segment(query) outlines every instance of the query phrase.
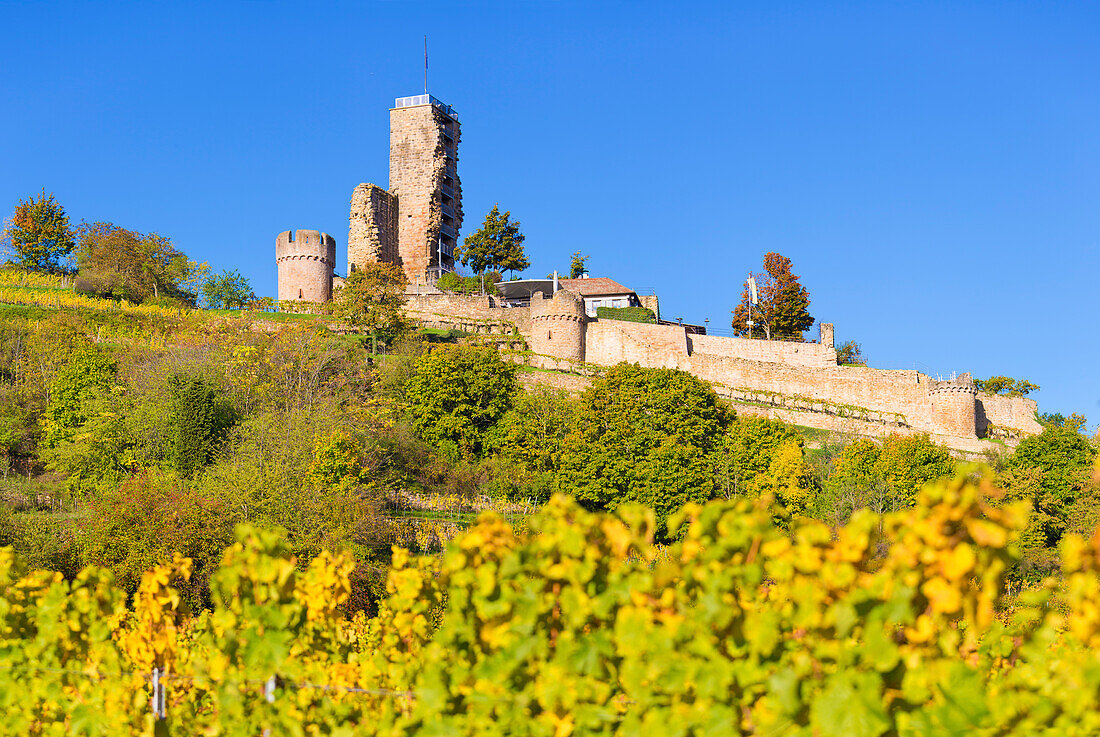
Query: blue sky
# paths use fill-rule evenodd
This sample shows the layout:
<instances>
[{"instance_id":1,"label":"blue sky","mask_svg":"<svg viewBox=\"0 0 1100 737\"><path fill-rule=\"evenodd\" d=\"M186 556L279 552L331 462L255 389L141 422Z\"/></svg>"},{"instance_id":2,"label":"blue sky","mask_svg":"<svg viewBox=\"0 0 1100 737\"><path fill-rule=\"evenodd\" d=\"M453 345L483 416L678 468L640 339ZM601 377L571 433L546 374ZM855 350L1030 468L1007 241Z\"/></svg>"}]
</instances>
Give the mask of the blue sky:
<instances>
[{"instance_id":1,"label":"blue sky","mask_svg":"<svg viewBox=\"0 0 1100 737\"><path fill-rule=\"evenodd\" d=\"M457 108L463 124L460 164L468 234L496 201L522 222L534 277L567 266L573 250L590 254L590 271L660 295L663 315L726 328L745 276L771 250L790 256L810 293L814 317L835 323L838 340L857 339L873 366L1023 377L1044 387L1036 397L1043 411L1085 413L1093 429L1100 418L1100 330L1097 326L1100 244L1100 6L1085 3L375 2L59 3L3 1L0 6L0 209L8 214L19 199L44 188L57 194L74 220L108 220L132 229L161 232L195 259L245 273L258 294L275 294L274 237L282 229L313 228L335 234L344 271L349 196L358 182L387 183L388 111L395 97L422 91L422 36L430 36L430 92Z\"/></svg>"}]
</instances>

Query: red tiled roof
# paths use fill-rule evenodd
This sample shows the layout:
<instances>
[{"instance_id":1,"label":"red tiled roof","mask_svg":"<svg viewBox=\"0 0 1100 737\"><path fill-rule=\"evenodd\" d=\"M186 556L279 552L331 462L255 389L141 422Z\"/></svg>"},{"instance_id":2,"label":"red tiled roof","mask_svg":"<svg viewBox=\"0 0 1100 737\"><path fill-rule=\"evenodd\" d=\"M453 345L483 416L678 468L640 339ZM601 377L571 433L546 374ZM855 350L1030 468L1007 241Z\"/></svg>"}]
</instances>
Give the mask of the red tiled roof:
<instances>
[{"instance_id":1,"label":"red tiled roof","mask_svg":"<svg viewBox=\"0 0 1100 737\"><path fill-rule=\"evenodd\" d=\"M560 287L582 297L608 295L625 295L632 294L633 290L627 288L612 279L605 277L592 277L588 278L568 279L559 279Z\"/></svg>"}]
</instances>

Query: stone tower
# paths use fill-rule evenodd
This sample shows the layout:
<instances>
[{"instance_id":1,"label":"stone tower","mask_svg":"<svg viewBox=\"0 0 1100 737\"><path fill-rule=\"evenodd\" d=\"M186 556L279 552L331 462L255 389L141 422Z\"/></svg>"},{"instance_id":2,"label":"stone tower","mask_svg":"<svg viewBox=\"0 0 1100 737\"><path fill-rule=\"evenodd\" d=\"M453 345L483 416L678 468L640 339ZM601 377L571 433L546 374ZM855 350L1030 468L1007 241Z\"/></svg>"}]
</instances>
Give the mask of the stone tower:
<instances>
[{"instance_id":1,"label":"stone tower","mask_svg":"<svg viewBox=\"0 0 1100 737\"><path fill-rule=\"evenodd\" d=\"M932 381L929 387L928 392L931 408L931 424L934 431L952 436L972 438L977 436L976 402L977 390L970 374L962 374L956 379L945 381Z\"/></svg>"},{"instance_id":2,"label":"stone tower","mask_svg":"<svg viewBox=\"0 0 1100 737\"><path fill-rule=\"evenodd\" d=\"M376 262L398 263L397 237L398 203L393 195L376 185L363 183L354 188L350 205L348 245L348 274L367 263Z\"/></svg>"},{"instance_id":3,"label":"stone tower","mask_svg":"<svg viewBox=\"0 0 1100 737\"><path fill-rule=\"evenodd\" d=\"M532 296L530 304L531 332L528 342L532 351L537 354L550 356L574 362L585 362L586 325L587 319L583 300L563 288L548 298L543 298L542 292L537 292Z\"/></svg>"},{"instance_id":4,"label":"stone tower","mask_svg":"<svg viewBox=\"0 0 1100 737\"><path fill-rule=\"evenodd\" d=\"M389 192L398 199L398 259L412 284L433 281L445 271L453 270L456 239L462 223L461 186L457 171L457 147L460 137L460 128L455 110L428 94L397 99L390 113L390 169Z\"/></svg>"},{"instance_id":5,"label":"stone tower","mask_svg":"<svg viewBox=\"0 0 1100 737\"><path fill-rule=\"evenodd\" d=\"M326 302L332 299L333 276L336 258L336 241L331 235L314 230L283 231L276 237L276 258L278 273L278 300L283 301L295 301Z\"/></svg>"}]
</instances>

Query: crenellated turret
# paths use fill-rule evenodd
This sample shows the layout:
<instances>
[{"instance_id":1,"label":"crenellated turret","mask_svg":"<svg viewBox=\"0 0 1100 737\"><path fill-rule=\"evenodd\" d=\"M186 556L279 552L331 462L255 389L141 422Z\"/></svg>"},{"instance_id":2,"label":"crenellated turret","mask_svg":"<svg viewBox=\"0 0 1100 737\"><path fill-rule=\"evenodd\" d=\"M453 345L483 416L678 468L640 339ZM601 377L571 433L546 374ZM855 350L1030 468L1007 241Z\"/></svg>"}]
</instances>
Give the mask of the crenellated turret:
<instances>
[{"instance_id":1,"label":"crenellated turret","mask_svg":"<svg viewBox=\"0 0 1100 737\"><path fill-rule=\"evenodd\" d=\"M336 260L336 241L331 235L315 230L299 230L281 232L276 238L276 259L278 271L278 295L280 301L300 300L314 302L328 302L332 297L333 274Z\"/></svg>"}]
</instances>

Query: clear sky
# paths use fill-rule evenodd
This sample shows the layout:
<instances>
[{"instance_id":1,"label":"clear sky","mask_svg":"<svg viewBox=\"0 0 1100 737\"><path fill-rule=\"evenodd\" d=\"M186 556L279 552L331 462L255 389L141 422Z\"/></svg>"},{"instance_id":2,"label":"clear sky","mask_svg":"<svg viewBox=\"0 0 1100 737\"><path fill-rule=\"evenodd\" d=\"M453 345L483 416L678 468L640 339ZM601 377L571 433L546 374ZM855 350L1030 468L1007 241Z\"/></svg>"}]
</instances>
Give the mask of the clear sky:
<instances>
[{"instance_id":1,"label":"clear sky","mask_svg":"<svg viewBox=\"0 0 1100 737\"><path fill-rule=\"evenodd\" d=\"M464 130L459 153L468 234L496 201L522 222L534 278L567 267L573 250L590 254L590 271L660 295L663 316L727 327L744 279L769 250L789 256L810 292L813 316L835 323L838 340L857 339L873 366L1023 377L1041 385L1040 409L1100 419L1100 83L1100 5L1093 3L1000 2L380 2L3 2L0 12L0 211L42 188L54 192L74 220L103 220L168 236L192 258L246 274L259 295L275 295L274 237L283 229L312 228L334 234L344 272L349 195L360 181L387 185L388 111L394 97L422 93L422 35L429 35L429 91L458 109Z\"/></svg>"}]
</instances>

